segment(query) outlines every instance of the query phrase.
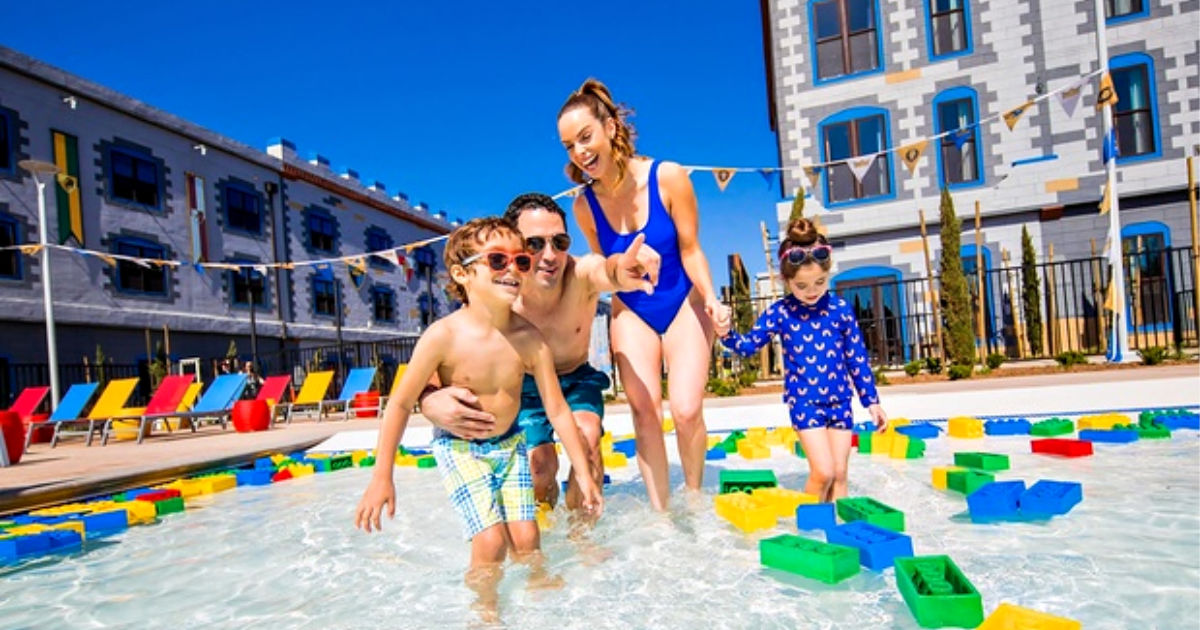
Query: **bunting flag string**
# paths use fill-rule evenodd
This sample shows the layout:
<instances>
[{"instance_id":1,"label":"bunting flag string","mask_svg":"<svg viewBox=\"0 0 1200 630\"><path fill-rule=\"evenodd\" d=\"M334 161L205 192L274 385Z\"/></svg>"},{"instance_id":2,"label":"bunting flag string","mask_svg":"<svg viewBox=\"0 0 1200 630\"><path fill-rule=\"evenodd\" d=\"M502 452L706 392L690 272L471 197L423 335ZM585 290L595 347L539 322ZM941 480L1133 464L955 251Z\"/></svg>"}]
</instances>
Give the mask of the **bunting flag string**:
<instances>
[{"instance_id":1,"label":"bunting flag string","mask_svg":"<svg viewBox=\"0 0 1200 630\"><path fill-rule=\"evenodd\" d=\"M712 171L717 184L721 192L723 192L736 173L735 170L727 168L719 168Z\"/></svg>"},{"instance_id":2,"label":"bunting flag string","mask_svg":"<svg viewBox=\"0 0 1200 630\"><path fill-rule=\"evenodd\" d=\"M852 172L856 180L861 184L867 172L875 161L877 153L849 160L846 163Z\"/></svg>"},{"instance_id":3,"label":"bunting flag string","mask_svg":"<svg viewBox=\"0 0 1200 630\"><path fill-rule=\"evenodd\" d=\"M1086 83L1088 77L1084 77L1056 93L1056 99L1067 115L1068 118L1073 118L1076 108L1081 96L1083 87Z\"/></svg>"},{"instance_id":4,"label":"bunting flag string","mask_svg":"<svg viewBox=\"0 0 1200 630\"><path fill-rule=\"evenodd\" d=\"M900 150L900 154L903 161L909 170L911 175L915 176L916 168L921 157L928 145L928 140L922 140L917 142L912 143L902 146Z\"/></svg>"},{"instance_id":5,"label":"bunting flag string","mask_svg":"<svg viewBox=\"0 0 1200 630\"><path fill-rule=\"evenodd\" d=\"M1022 105L1012 109L1003 114L1003 119L1010 131L1013 131L1017 123L1027 110L1034 106L1034 101L1028 101Z\"/></svg>"},{"instance_id":6,"label":"bunting flag string","mask_svg":"<svg viewBox=\"0 0 1200 630\"><path fill-rule=\"evenodd\" d=\"M1099 111L1105 106L1114 105L1118 103L1118 99L1110 73L1106 73L1101 77L1100 86L1096 98L1095 108Z\"/></svg>"}]
</instances>

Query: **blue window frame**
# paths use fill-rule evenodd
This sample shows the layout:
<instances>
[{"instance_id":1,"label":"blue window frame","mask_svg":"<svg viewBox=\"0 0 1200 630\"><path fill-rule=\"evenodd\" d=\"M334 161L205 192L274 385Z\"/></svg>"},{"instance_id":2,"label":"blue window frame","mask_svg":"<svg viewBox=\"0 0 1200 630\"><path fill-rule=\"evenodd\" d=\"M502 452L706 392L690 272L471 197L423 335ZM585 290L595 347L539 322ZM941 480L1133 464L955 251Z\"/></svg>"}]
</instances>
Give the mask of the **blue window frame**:
<instances>
[{"instance_id":1,"label":"blue window frame","mask_svg":"<svg viewBox=\"0 0 1200 630\"><path fill-rule=\"evenodd\" d=\"M123 259L118 259L114 283L118 291L127 293L151 295L167 295L167 270L165 266L145 266ZM150 259L165 259L165 249L160 245L141 239L129 237L123 237L116 240L113 245L113 254Z\"/></svg>"},{"instance_id":2,"label":"blue window frame","mask_svg":"<svg viewBox=\"0 0 1200 630\"><path fill-rule=\"evenodd\" d=\"M381 323L394 323L396 319L396 305L395 292L390 288L385 286L377 285L372 287L371 292L371 296L374 320Z\"/></svg>"},{"instance_id":3,"label":"blue window frame","mask_svg":"<svg viewBox=\"0 0 1200 630\"><path fill-rule=\"evenodd\" d=\"M365 235L367 252L376 252L390 250L395 247L393 238L387 231L379 227L373 226L368 228ZM372 255L369 259L369 264L374 267L385 269L391 269L393 264L381 258Z\"/></svg>"},{"instance_id":4,"label":"blue window frame","mask_svg":"<svg viewBox=\"0 0 1200 630\"><path fill-rule=\"evenodd\" d=\"M1146 17L1149 15L1149 0L1104 0L1104 6L1106 21L1110 24Z\"/></svg>"},{"instance_id":5,"label":"blue window frame","mask_svg":"<svg viewBox=\"0 0 1200 630\"><path fill-rule=\"evenodd\" d=\"M336 248L337 224L332 215L324 211L312 210L307 214L308 244L309 248L319 252L334 253Z\"/></svg>"},{"instance_id":6,"label":"blue window frame","mask_svg":"<svg viewBox=\"0 0 1200 630\"><path fill-rule=\"evenodd\" d=\"M825 206L829 208L868 201L880 201L895 198L895 193L892 184L892 164L890 154L884 153L890 146L890 126L888 112L884 109L869 107L855 107L832 116L819 123L823 162L837 162L828 166L825 181ZM876 154L873 162L860 181L845 161L851 158Z\"/></svg>"},{"instance_id":7,"label":"blue window frame","mask_svg":"<svg viewBox=\"0 0 1200 630\"><path fill-rule=\"evenodd\" d=\"M973 44L971 26L970 0L924 0L929 58L933 60L939 60L969 54L973 51Z\"/></svg>"},{"instance_id":8,"label":"blue window frame","mask_svg":"<svg viewBox=\"0 0 1200 630\"><path fill-rule=\"evenodd\" d=\"M1120 162L1134 161L1159 157L1161 153L1156 96L1156 90L1153 58L1143 53L1131 53L1113 58L1110 62L1110 71L1118 101L1113 108L1113 123L1116 133Z\"/></svg>"},{"instance_id":9,"label":"blue window frame","mask_svg":"<svg viewBox=\"0 0 1200 630\"><path fill-rule=\"evenodd\" d=\"M325 268L315 272L312 277L312 301L313 311L315 315L332 317L336 315L337 303L336 291L337 287L331 269Z\"/></svg>"},{"instance_id":10,"label":"blue window frame","mask_svg":"<svg viewBox=\"0 0 1200 630\"><path fill-rule=\"evenodd\" d=\"M266 307L266 287L264 275L250 267L244 267L237 270L228 270L231 305L249 307L252 296L256 307ZM240 260L229 261L236 264L255 264L256 261Z\"/></svg>"},{"instance_id":11,"label":"blue window frame","mask_svg":"<svg viewBox=\"0 0 1200 630\"><path fill-rule=\"evenodd\" d=\"M883 67L882 59L883 51L879 20L878 0L813 0L809 5L809 17L814 83L820 84L882 71Z\"/></svg>"},{"instance_id":12,"label":"blue window frame","mask_svg":"<svg viewBox=\"0 0 1200 630\"><path fill-rule=\"evenodd\" d=\"M881 266L863 266L840 273L833 277L831 284L837 295L843 298L851 308L857 321L872 364L898 365L907 361L910 354L910 344L906 342L905 310L904 293L900 290L902 274L894 268Z\"/></svg>"},{"instance_id":13,"label":"blue window frame","mask_svg":"<svg viewBox=\"0 0 1200 630\"><path fill-rule=\"evenodd\" d=\"M1170 246L1170 230L1165 224L1155 221L1146 221L1128 225L1122 228L1122 247L1126 279L1126 306L1127 320L1137 331L1165 330L1172 322L1171 303L1172 289L1170 282L1168 250Z\"/></svg>"},{"instance_id":14,"label":"blue window frame","mask_svg":"<svg viewBox=\"0 0 1200 630\"><path fill-rule=\"evenodd\" d=\"M109 197L114 200L157 210L161 208L162 192L162 179L158 163L142 152L123 146L109 145L108 150L108 167Z\"/></svg>"},{"instance_id":15,"label":"blue window frame","mask_svg":"<svg viewBox=\"0 0 1200 630\"><path fill-rule=\"evenodd\" d=\"M985 247L981 249L983 264L984 297L982 304L984 309L985 333L990 340L995 334L996 328L994 320L997 314L989 273L992 267L990 250ZM978 309L980 304L978 293L979 287L977 254L980 250L973 244L962 245L960 252L960 257L964 275L967 280L969 294L973 304L973 310ZM976 342L981 344L983 339Z\"/></svg>"},{"instance_id":16,"label":"blue window frame","mask_svg":"<svg viewBox=\"0 0 1200 630\"><path fill-rule=\"evenodd\" d=\"M15 152L15 144L16 134L13 125L13 118L5 110L0 110L0 172L5 173L10 175L15 174L16 165Z\"/></svg>"},{"instance_id":17,"label":"blue window frame","mask_svg":"<svg viewBox=\"0 0 1200 630\"><path fill-rule=\"evenodd\" d=\"M934 100L936 133L956 132L960 134L957 139L953 133L940 139L937 154L939 166L939 187L956 188L982 184L982 151L978 124L977 93L970 87L958 87L941 92Z\"/></svg>"},{"instance_id":18,"label":"blue window frame","mask_svg":"<svg viewBox=\"0 0 1200 630\"><path fill-rule=\"evenodd\" d=\"M0 279L7 280L21 280L23 275L21 252L14 249L12 250L0 250ZM6 213L0 212L0 248L22 244L21 226L14 217Z\"/></svg>"},{"instance_id":19,"label":"blue window frame","mask_svg":"<svg viewBox=\"0 0 1200 630\"><path fill-rule=\"evenodd\" d=\"M226 183L223 188L223 203L225 214L225 225L228 229L261 236L263 227L262 216L262 210L263 204L261 196L249 185L238 183Z\"/></svg>"}]
</instances>

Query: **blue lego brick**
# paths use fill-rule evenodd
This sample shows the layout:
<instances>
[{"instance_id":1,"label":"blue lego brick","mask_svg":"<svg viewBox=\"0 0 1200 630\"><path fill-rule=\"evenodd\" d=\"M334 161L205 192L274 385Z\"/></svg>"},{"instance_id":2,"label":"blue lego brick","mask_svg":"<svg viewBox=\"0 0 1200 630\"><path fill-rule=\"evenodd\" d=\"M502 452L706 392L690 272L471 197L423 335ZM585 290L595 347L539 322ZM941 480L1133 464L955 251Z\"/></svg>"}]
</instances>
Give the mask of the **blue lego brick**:
<instances>
[{"instance_id":1,"label":"blue lego brick","mask_svg":"<svg viewBox=\"0 0 1200 630\"><path fill-rule=\"evenodd\" d=\"M150 488L141 487L139 488L128 490L123 493L125 501L131 501L142 495L156 492L158 491Z\"/></svg>"},{"instance_id":2,"label":"blue lego brick","mask_svg":"<svg viewBox=\"0 0 1200 630\"><path fill-rule=\"evenodd\" d=\"M1052 516L1066 514L1083 498L1081 484L1076 482L1064 482L1048 480L1039 480L1021 495L1019 502L1021 516L1029 518L1048 518Z\"/></svg>"},{"instance_id":3,"label":"blue lego brick","mask_svg":"<svg viewBox=\"0 0 1200 630\"><path fill-rule=\"evenodd\" d=\"M49 536L44 533L17 536L0 540L0 562L5 563L15 562L21 558L48 552L51 540Z\"/></svg>"},{"instance_id":4,"label":"blue lego brick","mask_svg":"<svg viewBox=\"0 0 1200 630\"><path fill-rule=\"evenodd\" d=\"M257 470L269 470L274 472L275 468L275 465L271 458L267 457L263 457L255 460L254 467Z\"/></svg>"},{"instance_id":5,"label":"blue lego brick","mask_svg":"<svg viewBox=\"0 0 1200 630\"><path fill-rule=\"evenodd\" d=\"M967 496L967 502L971 520L975 522L984 522L1016 518L1019 514L1020 498L1026 490L1024 480L993 482L985 484Z\"/></svg>"},{"instance_id":6,"label":"blue lego brick","mask_svg":"<svg viewBox=\"0 0 1200 630\"><path fill-rule=\"evenodd\" d=\"M48 547L45 553L69 553L81 550L83 539L77 531L67 530L57 530L55 531L44 532L39 535L48 537Z\"/></svg>"},{"instance_id":7,"label":"blue lego brick","mask_svg":"<svg viewBox=\"0 0 1200 630\"><path fill-rule=\"evenodd\" d=\"M1200 415L1191 412L1179 410L1180 411L1168 412L1155 418L1168 429L1172 431L1182 429L1200 430Z\"/></svg>"},{"instance_id":8,"label":"blue lego brick","mask_svg":"<svg viewBox=\"0 0 1200 630\"><path fill-rule=\"evenodd\" d=\"M825 530L827 542L857 548L861 564L874 571L881 571L893 565L896 557L913 557L911 538L907 535L889 530L863 521L856 521Z\"/></svg>"},{"instance_id":9,"label":"blue lego brick","mask_svg":"<svg viewBox=\"0 0 1200 630\"><path fill-rule=\"evenodd\" d=\"M1078 432L1078 439L1091 442L1112 443L1128 443L1136 441L1140 438L1136 430L1109 430L1085 429Z\"/></svg>"},{"instance_id":10,"label":"blue lego brick","mask_svg":"<svg viewBox=\"0 0 1200 630\"><path fill-rule=\"evenodd\" d=\"M84 523L85 530L88 537L111 535L126 530L128 526L128 514L123 508L105 512L101 512L85 515L78 519Z\"/></svg>"},{"instance_id":11,"label":"blue lego brick","mask_svg":"<svg viewBox=\"0 0 1200 630\"><path fill-rule=\"evenodd\" d=\"M726 451L719 446L714 448L707 451L706 456L706 460L721 460L726 459L727 455Z\"/></svg>"},{"instance_id":12,"label":"blue lego brick","mask_svg":"<svg viewBox=\"0 0 1200 630\"><path fill-rule=\"evenodd\" d=\"M613 443L613 451L616 453L621 453L625 455L629 458L632 458L636 456L636 440L623 440Z\"/></svg>"},{"instance_id":13,"label":"blue lego brick","mask_svg":"<svg viewBox=\"0 0 1200 630\"><path fill-rule=\"evenodd\" d=\"M1026 435L1030 434L1031 428L1031 424L1027 419L1019 418L1014 418L1010 419L1003 419L989 420L984 423L984 430L986 435Z\"/></svg>"},{"instance_id":14,"label":"blue lego brick","mask_svg":"<svg viewBox=\"0 0 1200 630\"><path fill-rule=\"evenodd\" d=\"M331 471L331 463L329 458L318 458L312 459L297 460L302 464L309 464L313 466L314 472L321 473L327 473Z\"/></svg>"},{"instance_id":15,"label":"blue lego brick","mask_svg":"<svg viewBox=\"0 0 1200 630\"><path fill-rule=\"evenodd\" d=\"M235 471L238 486L254 486L269 485L271 482L271 478L274 472L273 469L262 469L256 468L254 469L243 469Z\"/></svg>"},{"instance_id":16,"label":"blue lego brick","mask_svg":"<svg viewBox=\"0 0 1200 630\"><path fill-rule=\"evenodd\" d=\"M913 424L897 427L896 432L912 437L923 439L930 439L938 437L940 430L937 426L926 422Z\"/></svg>"},{"instance_id":17,"label":"blue lego brick","mask_svg":"<svg viewBox=\"0 0 1200 630\"><path fill-rule=\"evenodd\" d=\"M836 526L836 517L834 503L816 503L814 504L800 504L796 510L796 521L798 530L811 530L816 529L827 530Z\"/></svg>"}]
</instances>

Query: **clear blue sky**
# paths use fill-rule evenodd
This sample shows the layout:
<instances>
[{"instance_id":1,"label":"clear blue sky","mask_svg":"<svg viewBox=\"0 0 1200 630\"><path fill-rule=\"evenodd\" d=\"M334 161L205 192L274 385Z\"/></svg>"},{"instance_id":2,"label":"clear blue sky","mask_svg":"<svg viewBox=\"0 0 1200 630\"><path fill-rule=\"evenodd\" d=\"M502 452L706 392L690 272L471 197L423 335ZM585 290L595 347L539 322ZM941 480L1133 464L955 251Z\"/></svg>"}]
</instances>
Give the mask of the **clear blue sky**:
<instances>
[{"instance_id":1,"label":"clear blue sky","mask_svg":"<svg viewBox=\"0 0 1200 630\"><path fill-rule=\"evenodd\" d=\"M713 0L666 2L619 0L593 3L527 2L255 2L153 3L119 8L71 0L56 3L52 10L31 2L7 3L3 44L262 150L269 138L283 136L295 142L302 158L317 150L338 169L348 167L451 216L466 218L498 213L515 194L530 190L554 193L570 186L562 171L566 158L556 135L555 116L565 97L590 75L605 81L618 99L635 108L639 153L687 164L748 167L777 167L776 139L769 126L758 2ZM708 172L697 171L691 176L699 199L702 241L718 286L727 283L726 256L739 252L752 273L765 269L758 221L775 230L773 203L780 199L778 177L770 188L759 173L739 173L722 194ZM572 225L579 253L587 248Z\"/></svg>"}]
</instances>

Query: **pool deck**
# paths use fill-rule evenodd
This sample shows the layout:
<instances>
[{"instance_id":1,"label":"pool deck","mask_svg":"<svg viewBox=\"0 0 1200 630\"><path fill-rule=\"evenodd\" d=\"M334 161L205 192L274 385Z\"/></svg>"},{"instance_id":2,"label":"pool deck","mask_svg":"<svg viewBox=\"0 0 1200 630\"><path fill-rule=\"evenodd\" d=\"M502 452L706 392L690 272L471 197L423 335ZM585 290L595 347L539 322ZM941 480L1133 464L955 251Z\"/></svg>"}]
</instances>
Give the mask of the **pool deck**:
<instances>
[{"instance_id":1,"label":"pool deck","mask_svg":"<svg viewBox=\"0 0 1200 630\"><path fill-rule=\"evenodd\" d=\"M76 437L51 450L48 444L35 444L16 466L0 469L0 515L33 509L133 487L166 482L177 478L271 454L306 449L342 432L373 432L379 424L375 419L321 421L301 420L258 433L238 433L209 425L194 434L186 432L153 436L140 446L133 442L111 442L106 446L86 446ZM1163 406L1194 406L1200 403L1200 366L1192 364L1165 367L986 379L962 382L939 382L882 387L884 406L893 417L928 418L962 414L1020 413L1036 414L1019 406L1022 402L1045 412ZM779 393L705 400L706 418L711 426L741 421L741 426L787 422ZM629 425L628 405L610 405L605 411L618 433ZM428 433L429 424L418 414L409 422L413 434ZM763 407L751 422L742 409L746 407ZM1138 387L1115 387L1137 381ZM1028 390L1042 389L1034 399ZM713 422L723 416L731 416L724 421ZM1109 395L1096 397L1101 390Z\"/></svg>"}]
</instances>

